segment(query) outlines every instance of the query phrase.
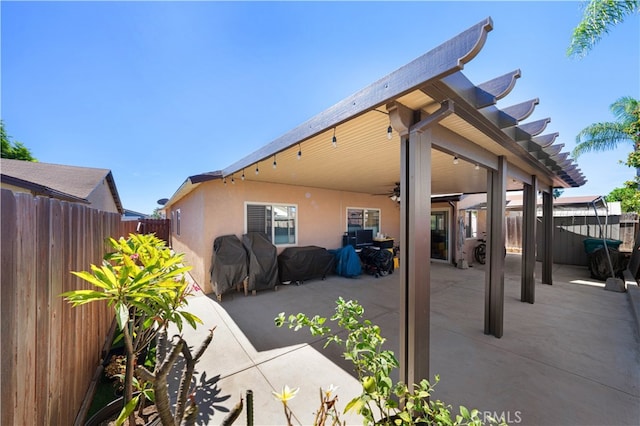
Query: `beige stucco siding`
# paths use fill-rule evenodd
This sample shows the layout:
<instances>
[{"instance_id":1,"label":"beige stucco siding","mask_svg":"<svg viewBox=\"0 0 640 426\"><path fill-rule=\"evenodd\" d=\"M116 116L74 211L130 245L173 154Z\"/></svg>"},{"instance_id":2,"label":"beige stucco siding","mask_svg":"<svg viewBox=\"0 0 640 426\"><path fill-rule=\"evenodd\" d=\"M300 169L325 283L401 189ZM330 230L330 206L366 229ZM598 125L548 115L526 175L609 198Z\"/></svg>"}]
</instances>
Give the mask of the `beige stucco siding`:
<instances>
[{"instance_id":1,"label":"beige stucco siding","mask_svg":"<svg viewBox=\"0 0 640 426\"><path fill-rule=\"evenodd\" d=\"M207 280L204 279L208 267L204 262L205 257L202 253L206 254L204 224L204 193L198 188L180 200L178 204L173 206L167 217L171 219L172 223L172 248L178 253L184 254L184 259L186 264L192 267L191 274L194 279L202 286L206 289ZM176 213L176 209L180 209L180 234L177 233ZM209 285L207 292L212 291Z\"/></svg>"},{"instance_id":2,"label":"beige stucco siding","mask_svg":"<svg viewBox=\"0 0 640 426\"><path fill-rule=\"evenodd\" d=\"M5 183L1 183L0 186L0 188L4 189L8 189L14 192L27 193L31 193L31 191L27 189L17 186Z\"/></svg>"},{"instance_id":3,"label":"beige stucco siding","mask_svg":"<svg viewBox=\"0 0 640 426\"><path fill-rule=\"evenodd\" d=\"M334 250L342 245L342 236L346 229L346 207L381 209L381 231L396 239L399 235L400 226L399 217L399 206L387 197L306 187L253 182L223 183L217 180L200 184L194 191L171 206L171 211L181 210L181 235L176 235L174 226L173 245L176 251L185 253L185 260L193 267L192 276L208 294L212 291L209 276L214 239L219 236L233 234L240 238L245 232L245 202L297 205L298 246L314 245ZM279 247L279 253L285 248Z\"/></svg>"},{"instance_id":4,"label":"beige stucco siding","mask_svg":"<svg viewBox=\"0 0 640 426\"><path fill-rule=\"evenodd\" d=\"M106 179L103 179L99 185L91 192L87 198L87 200L91 203L91 207L102 211L118 213L118 210L112 194Z\"/></svg>"}]
</instances>

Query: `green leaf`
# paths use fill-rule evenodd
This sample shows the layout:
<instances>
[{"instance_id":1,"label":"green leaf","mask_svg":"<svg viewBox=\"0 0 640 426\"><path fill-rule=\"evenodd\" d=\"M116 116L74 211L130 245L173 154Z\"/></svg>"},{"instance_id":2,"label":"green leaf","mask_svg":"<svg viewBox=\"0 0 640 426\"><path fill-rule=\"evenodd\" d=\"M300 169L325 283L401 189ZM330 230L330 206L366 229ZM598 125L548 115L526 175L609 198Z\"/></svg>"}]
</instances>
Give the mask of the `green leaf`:
<instances>
[{"instance_id":1,"label":"green leaf","mask_svg":"<svg viewBox=\"0 0 640 426\"><path fill-rule=\"evenodd\" d=\"M121 426L128 417L131 414L138 404L139 400L139 395L137 395L129 401L120 413L120 414L116 420L116 426Z\"/></svg>"},{"instance_id":2,"label":"green leaf","mask_svg":"<svg viewBox=\"0 0 640 426\"><path fill-rule=\"evenodd\" d=\"M194 329L197 327L197 323L198 323L202 324L203 322L200 318L190 313L185 311L181 311L180 314Z\"/></svg>"},{"instance_id":3,"label":"green leaf","mask_svg":"<svg viewBox=\"0 0 640 426\"><path fill-rule=\"evenodd\" d=\"M120 330L123 330L126 325L127 325L129 317L129 312L128 308L125 304L121 303L117 303L115 307L116 313L116 319Z\"/></svg>"},{"instance_id":4,"label":"green leaf","mask_svg":"<svg viewBox=\"0 0 640 426\"><path fill-rule=\"evenodd\" d=\"M75 290L61 294L60 296L65 298L69 302L76 306L96 301L110 298L109 294L92 290Z\"/></svg>"},{"instance_id":5,"label":"green leaf","mask_svg":"<svg viewBox=\"0 0 640 426\"><path fill-rule=\"evenodd\" d=\"M357 397L353 399L345 406L344 413L346 413L352 410L353 410L357 413L360 414L361 411L364 405L360 397Z\"/></svg>"},{"instance_id":6,"label":"green leaf","mask_svg":"<svg viewBox=\"0 0 640 426\"><path fill-rule=\"evenodd\" d=\"M410 415L405 411L401 411L403 412L398 413L398 415L401 419L402 420L407 423L411 423L412 421L412 419Z\"/></svg>"},{"instance_id":7,"label":"green leaf","mask_svg":"<svg viewBox=\"0 0 640 426\"><path fill-rule=\"evenodd\" d=\"M77 272L75 271L71 271L72 274L100 288L107 289L112 287L109 283L101 280L92 274L86 271ZM91 265L93 270L94 267L95 269L95 265Z\"/></svg>"},{"instance_id":8,"label":"green leaf","mask_svg":"<svg viewBox=\"0 0 640 426\"><path fill-rule=\"evenodd\" d=\"M465 419L469 419L470 418L470 414L467 408L463 406L460 406L460 412Z\"/></svg>"}]
</instances>

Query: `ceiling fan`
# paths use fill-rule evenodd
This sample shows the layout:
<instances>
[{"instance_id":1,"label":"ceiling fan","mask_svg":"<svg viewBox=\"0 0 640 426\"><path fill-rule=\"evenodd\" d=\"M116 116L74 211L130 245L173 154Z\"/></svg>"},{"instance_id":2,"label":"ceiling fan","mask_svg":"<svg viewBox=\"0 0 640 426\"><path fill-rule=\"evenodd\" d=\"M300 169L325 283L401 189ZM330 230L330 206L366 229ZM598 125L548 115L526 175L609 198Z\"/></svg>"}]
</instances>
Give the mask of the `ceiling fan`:
<instances>
[{"instance_id":1,"label":"ceiling fan","mask_svg":"<svg viewBox=\"0 0 640 426\"><path fill-rule=\"evenodd\" d=\"M400 184L399 182L395 182L395 187L389 191L383 193L373 194L374 195L385 195L392 199L394 201L400 201Z\"/></svg>"}]
</instances>

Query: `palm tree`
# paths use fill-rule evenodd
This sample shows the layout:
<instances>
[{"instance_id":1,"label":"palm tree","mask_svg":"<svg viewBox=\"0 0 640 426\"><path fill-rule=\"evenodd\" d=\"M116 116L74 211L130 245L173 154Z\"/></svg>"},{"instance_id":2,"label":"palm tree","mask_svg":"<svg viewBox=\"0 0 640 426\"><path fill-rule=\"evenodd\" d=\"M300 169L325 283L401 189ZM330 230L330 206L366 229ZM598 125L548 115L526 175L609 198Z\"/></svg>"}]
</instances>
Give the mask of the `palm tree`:
<instances>
[{"instance_id":1,"label":"palm tree","mask_svg":"<svg viewBox=\"0 0 640 426\"><path fill-rule=\"evenodd\" d=\"M603 35L608 33L611 27L623 21L626 16L640 11L640 0L590 0L585 8L582 20L574 30L572 36L571 43L567 51L567 56L581 58L587 54L597 42L601 39Z\"/></svg>"},{"instance_id":2,"label":"palm tree","mask_svg":"<svg viewBox=\"0 0 640 426\"><path fill-rule=\"evenodd\" d=\"M612 150L617 148L619 142L632 142L633 149L626 164L636 168L636 176L640 176L640 162L639 164L640 154L640 101L630 97L622 97L615 101L610 108L617 121L609 122L595 123L583 129L576 137L577 144L572 153L573 157L577 159L582 154L593 151L601 151Z\"/></svg>"}]
</instances>

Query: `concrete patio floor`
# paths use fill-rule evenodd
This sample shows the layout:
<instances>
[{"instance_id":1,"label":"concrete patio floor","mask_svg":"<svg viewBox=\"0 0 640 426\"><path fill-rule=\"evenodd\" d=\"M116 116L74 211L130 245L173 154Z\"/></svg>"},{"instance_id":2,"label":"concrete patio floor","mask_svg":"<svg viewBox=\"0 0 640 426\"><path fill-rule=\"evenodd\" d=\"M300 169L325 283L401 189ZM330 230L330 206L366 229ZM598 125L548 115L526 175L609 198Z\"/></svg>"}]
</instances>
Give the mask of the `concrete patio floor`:
<instances>
[{"instance_id":1,"label":"concrete patio floor","mask_svg":"<svg viewBox=\"0 0 640 426\"><path fill-rule=\"evenodd\" d=\"M447 264L431 263L431 375L441 376L434 397L452 405L455 413L460 405L503 417L510 424L546 425L640 425L640 349L637 323L628 294L604 291L604 283L591 280L586 267L554 265L554 286L540 284L540 264L537 265L536 304L520 303L520 256L508 254L505 277L504 336L500 339L483 334L484 308L484 271L480 264L463 271ZM216 425L249 389L254 393L254 425L285 425L282 406L271 394L286 385L300 388L298 395L289 404L294 414L294 424L310 425L319 404L318 388L337 384L340 410L360 391L360 384L350 373L350 365L341 358L341 350L333 344L323 350L324 340L313 337L305 330L297 331L275 328L273 320L280 312L332 316L338 297L357 300L365 307L365 316L380 326L390 349L398 353L398 329L399 273L377 278L366 275L351 279L335 276L260 292L255 296L245 296L240 293L225 295L219 304L215 297L199 294L189 299L190 310L206 322L197 331L186 329L187 342L197 347L209 328L216 327L213 342L197 366L201 387L196 394L200 402L199 424ZM362 425L360 416L345 415L341 418L351 425ZM234 424L246 425L246 409Z\"/></svg>"}]
</instances>

